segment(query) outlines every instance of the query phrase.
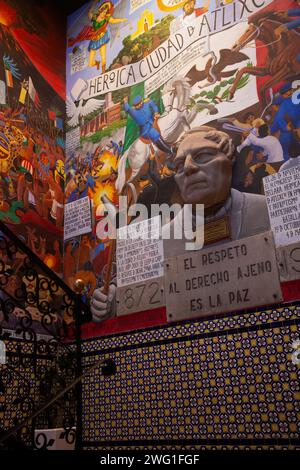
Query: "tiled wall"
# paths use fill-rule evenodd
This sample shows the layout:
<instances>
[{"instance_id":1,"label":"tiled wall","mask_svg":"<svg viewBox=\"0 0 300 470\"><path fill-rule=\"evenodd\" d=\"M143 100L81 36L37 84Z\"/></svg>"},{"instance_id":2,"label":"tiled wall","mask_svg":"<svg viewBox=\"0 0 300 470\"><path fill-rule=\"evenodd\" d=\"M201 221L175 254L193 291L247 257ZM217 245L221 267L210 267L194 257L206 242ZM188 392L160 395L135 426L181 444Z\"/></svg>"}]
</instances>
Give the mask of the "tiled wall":
<instances>
[{"instance_id":1,"label":"tiled wall","mask_svg":"<svg viewBox=\"0 0 300 470\"><path fill-rule=\"evenodd\" d=\"M64 384L52 381L53 374L60 372L67 385L75 378L75 365L71 349L68 345L59 345L50 337L42 336L33 341L10 338L4 340L6 348L6 364L0 364L0 429L6 431L21 423L26 422L26 418L30 416L63 388ZM37 417L34 424L37 429L44 429L49 427L61 427L63 422L66 426L72 426L71 419L75 420L75 400L72 396L76 389L72 388L63 398ZM18 438L18 445L32 447L33 445L32 423L29 419L20 432L14 435ZM13 437L5 442L6 446L10 444ZM61 361L65 360L65 364Z\"/></svg>"},{"instance_id":2,"label":"tiled wall","mask_svg":"<svg viewBox=\"0 0 300 470\"><path fill-rule=\"evenodd\" d=\"M299 365L293 364L291 356L293 352L292 343L300 337L299 330L300 307L292 305L286 307L187 323L86 341L83 346L85 368L104 358L113 358L117 365L117 374L109 378L101 377L97 369L86 376L83 386L84 447L89 449L182 448L291 448L300 447L299 420Z\"/></svg>"},{"instance_id":3,"label":"tiled wall","mask_svg":"<svg viewBox=\"0 0 300 470\"><path fill-rule=\"evenodd\" d=\"M19 340L14 340L10 339L5 341L6 349L6 365L0 365L0 379L1 383L0 392L0 421L2 429L7 430L24 421L25 417L31 415L40 398L39 388L40 382L40 378L52 367L55 362L55 356L36 350L34 343L30 341L26 342ZM30 431L23 433L22 439L26 445L31 445Z\"/></svg>"}]
</instances>

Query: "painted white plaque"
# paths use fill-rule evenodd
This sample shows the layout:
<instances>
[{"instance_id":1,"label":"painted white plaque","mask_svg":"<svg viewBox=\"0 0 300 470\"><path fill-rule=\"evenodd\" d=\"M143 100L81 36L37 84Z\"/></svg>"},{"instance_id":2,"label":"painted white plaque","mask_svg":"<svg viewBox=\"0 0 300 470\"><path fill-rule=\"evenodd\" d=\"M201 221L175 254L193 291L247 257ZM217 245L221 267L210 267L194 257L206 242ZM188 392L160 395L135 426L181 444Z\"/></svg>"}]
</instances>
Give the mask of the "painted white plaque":
<instances>
[{"instance_id":1,"label":"painted white plaque","mask_svg":"<svg viewBox=\"0 0 300 470\"><path fill-rule=\"evenodd\" d=\"M90 200L88 196L64 205L64 240L66 240L76 236L91 232L92 230L92 222L91 215Z\"/></svg>"},{"instance_id":2,"label":"painted white plaque","mask_svg":"<svg viewBox=\"0 0 300 470\"><path fill-rule=\"evenodd\" d=\"M71 154L71 153L78 149L80 146L80 128L78 127L75 128L67 132L66 133L66 147L69 157Z\"/></svg>"},{"instance_id":3,"label":"painted white plaque","mask_svg":"<svg viewBox=\"0 0 300 470\"><path fill-rule=\"evenodd\" d=\"M275 242L275 246L282 246L294 243L300 240L300 166L295 167L266 177L263 180L271 227L274 234Z\"/></svg>"},{"instance_id":4,"label":"painted white plaque","mask_svg":"<svg viewBox=\"0 0 300 470\"><path fill-rule=\"evenodd\" d=\"M160 229L160 217L159 216L136 223L133 223L128 226L118 229L116 258L117 262L117 286L120 287L157 278L163 276L163 241L159 239Z\"/></svg>"},{"instance_id":5,"label":"painted white plaque","mask_svg":"<svg viewBox=\"0 0 300 470\"><path fill-rule=\"evenodd\" d=\"M6 103L6 86L4 81L2 80L0 80L0 104L5 105Z\"/></svg>"},{"instance_id":6,"label":"painted white plaque","mask_svg":"<svg viewBox=\"0 0 300 470\"><path fill-rule=\"evenodd\" d=\"M202 250L166 259L165 264L165 292L168 321L174 321L206 315L220 313L270 304L279 302L282 298L273 237L272 232L266 232L261 234L221 245L217 247Z\"/></svg>"}]
</instances>

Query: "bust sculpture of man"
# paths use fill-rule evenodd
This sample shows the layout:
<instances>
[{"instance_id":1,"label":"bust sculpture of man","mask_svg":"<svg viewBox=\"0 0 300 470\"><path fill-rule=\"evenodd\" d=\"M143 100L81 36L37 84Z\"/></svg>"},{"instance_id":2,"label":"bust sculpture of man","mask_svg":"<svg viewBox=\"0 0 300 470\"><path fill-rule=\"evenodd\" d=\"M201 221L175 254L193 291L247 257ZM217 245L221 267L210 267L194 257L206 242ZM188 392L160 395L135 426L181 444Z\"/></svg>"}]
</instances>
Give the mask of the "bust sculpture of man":
<instances>
[{"instance_id":1,"label":"bust sculpture of man","mask_svg":"<svg viewBox=\"0 0 300 470\"><path fill-rule=\"evenodd\" d=\"M205 230L211 244L218 244L250 236L265 231L270 230L270 226L266 201L264 196L253 194L243 193L231 188L232 174L233 165L235 160L235 149L231 139L228 134L208 126L202 126L186 132L178 147L174 162L176 175L175 180L179 189L183 204L197 205L195 204L204 204ZM165 239L164 248L165 258L184 253L186 240L183 233L183 238L174 240L170 243ZM171 223L171 235L174 233L176 224L182 224L182 214L178 214ZM163 238L165 238L164 234L170 227L163 227Z\"/></svg>"},{"instance_id":2,"label":"bust sculpture of man","mask_svg":"<svg viewBox=\"0 0 300 470\"><path fill-rule=\"evenodd\" d=\"M235 149L232 141L228 134L208 126L202 126L186 132L179 143L174 161L175 173L175 179L184 205L188 204L192 207L197 204L204 204L205 242L216 245L227 241L236 240L270 230L270 225L265 197L261 195L243 193L231 188L232 172L235 156ZM163 226L162 233L164 240L164 257L170 257L185 253L187 240L184 230L182 213L178 213L170 223ZM100 321L107 316L112 305L116 290L115 284L111 284L107 297L100 289L96 289L93 296L91 309L95 321ZM182 232L182 236L179 240L172 237L178 223ZM164 239L169 232L172 240Z\"/></svg>"}]
</instances>

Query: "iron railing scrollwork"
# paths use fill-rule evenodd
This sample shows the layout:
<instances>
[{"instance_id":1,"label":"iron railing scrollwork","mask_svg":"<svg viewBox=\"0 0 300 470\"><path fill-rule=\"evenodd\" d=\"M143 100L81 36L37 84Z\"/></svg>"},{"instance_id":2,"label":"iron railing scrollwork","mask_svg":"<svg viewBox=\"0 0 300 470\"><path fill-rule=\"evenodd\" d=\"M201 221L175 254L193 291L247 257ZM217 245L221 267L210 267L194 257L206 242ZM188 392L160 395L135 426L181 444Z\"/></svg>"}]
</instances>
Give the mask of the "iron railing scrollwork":
<instances>
[{"instance_id":1,"label":"iron railing scrollwork","mask_svg":"<svg viewBox=\"0 0 300 470\"><path fill-rule=\"evenodd\" d=\"M57 428L61 429L60 435L68 444L73 444L76 436L76 448L80 450L82 429L81 412L81 324L91 319L88 306L82 302L80 293L75 293L24 244L7 226L0 222L0 340L4 342L6 349L6 364L0 364L0 449L19 448L51 448L53 439L48 439L42 429Z\"/></svg>"}]
</instances>

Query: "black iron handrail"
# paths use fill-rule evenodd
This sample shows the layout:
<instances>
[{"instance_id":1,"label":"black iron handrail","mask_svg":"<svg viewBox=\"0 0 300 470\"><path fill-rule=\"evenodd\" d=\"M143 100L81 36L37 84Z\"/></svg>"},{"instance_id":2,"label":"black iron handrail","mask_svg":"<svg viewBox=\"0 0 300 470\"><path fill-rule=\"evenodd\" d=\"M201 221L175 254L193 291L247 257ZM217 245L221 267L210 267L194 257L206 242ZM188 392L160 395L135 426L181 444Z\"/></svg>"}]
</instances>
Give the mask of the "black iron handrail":
<instances>
[{"instance_id":1,"label":"black iron handrail","mask_svg":"<svg viewBox=\"0 0 300 470\"><path fill-rule=\"evenodd\" d=\"M20 423L15 426L4 433L0 438L0 445L16 433L30 422L41 414L56 402L59 398L63 397L65 393L82 382L85 377L92 372L102 365L101 371L103 376L113 376L116 372L116 366L113 360L109 359L104 359L96 362L91 366L83 373L74 380L66 387L62 390L55 396L51 398L48 402L35 411L29 416ZM78 434L80 435L82 433L78 433L78 423L77 425L76 433L78 441Z\"/></svg>"},{"instance_id":2,"label":"black iron handrail","mask_svg":"<svg viewBox=\"0 0 300 470\"><path fill-rule=\"evenodd\" d=\"M25 253L38 266L54 281L65 291L72 300L76 301L79 308L84 316L84 322L83 319L83 315L81 315L81 319L80 323L86 322L91 320L91 314L88 306L82 299L77 297L76 293L52 270L16 235L13 231L8 228L6 224L0 221L0 230L8 239L13 241L15 245L19 247L21 251Z\"/></svg>"},{"instance_id":3,"label":"black iron handrail","mask_svg":"<svg viewBox=\"0 0 300 470\"><path fill-rule=\"evenodd\" d=\"M36 418L55 403L67 392L75 387L76 401L76 448L80 450L82 441L82 387L81 382L83 377L82 373L81 354L81 324L91 319L91 315L88 304L84 303L79 292L75 292L55 273L4 223L0 220L0 231L7 243L11 242L19 250L27 256L33 266L35 266L48 278L64 291L74 306L73 314L73 318L75 325L75 354L76 362L74 366L75 379L66 387L62 391L49 398L47 402L38 409L33 411L18 424L5 431L0 439L0 443L4 442L12 436L19 432L29 422L34 423ZM12 297L12 294L7 292L2 285L1 289L17 306L20 299ZM64 339L60 337L55 338L64 345ZM26 311L26 306L22 308Z\"/></svg>"}]
</instances>

